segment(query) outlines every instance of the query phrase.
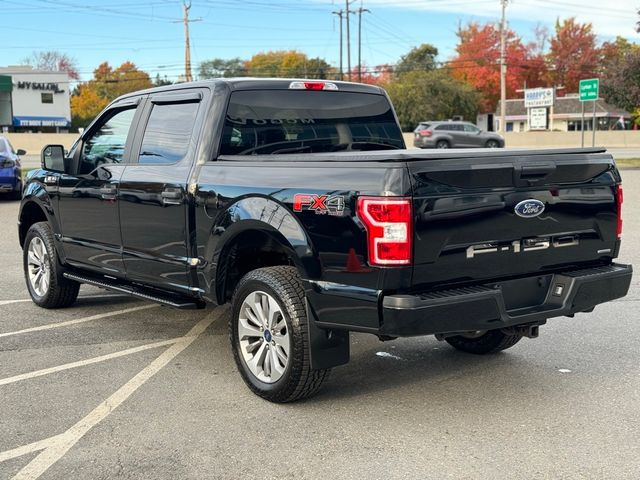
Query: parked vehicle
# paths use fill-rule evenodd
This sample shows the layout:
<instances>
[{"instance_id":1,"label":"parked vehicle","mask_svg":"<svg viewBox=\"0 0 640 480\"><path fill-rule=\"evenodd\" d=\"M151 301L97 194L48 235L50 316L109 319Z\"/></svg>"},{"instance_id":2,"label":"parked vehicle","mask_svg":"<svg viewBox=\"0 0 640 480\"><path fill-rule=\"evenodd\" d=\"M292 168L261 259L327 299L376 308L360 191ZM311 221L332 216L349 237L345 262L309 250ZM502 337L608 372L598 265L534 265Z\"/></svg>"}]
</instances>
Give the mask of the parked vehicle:
<instances>
[{"instance_id":1,"label":"parked vehicle","mask_svg":"<svg viewBox=\"0 0 640 480\"><path fill-rule=\"evenodd\" d=\"M613 262L620 249L622 192L620 175L610 154L600 149L568 150L421 152L405 150L401 132L386 93L378 87L350 83L272 79L225 79L167 86L126 95L111 103L81 136L66 156L60 144L44 148L41 169L30 172L19 214L19 236L27 286L34 303L48 309L73 305L82 282L180 308L195 308L231 302L229 336L238 370L251 391L273 402L286 402L308 397L318 390L332 368L350 361L349 331L368 332L382 339L430 334L465 352L489 354L511 347L524 337L534 338L548 318L592 311L596 305L627 295L633 267Z\"/></svg>"},{"instance_id":2,"label":"parked vehicle","mask_svg":"<svg viewBox=\"0 0 640 480\"><path fill-rule=\"evenodd\" d=\"M469 122L455 121L447 121L443 122L421 122L414 131L414 146L420 148L437 148L441 149L452 148L503 148L505 144L504 138L499 134L492 132L486 132Z\"/></svg>"},{"instance_id":3,"label":"parked vehicle","mask_svg":"<svg viewBox=\"0 0 640 480\"><path fill-rule=\"evenodd\" d=\"M9 198L14 199L20 199L22 194L22 170L19 156L27 154L25 150L20 149L16 151L6 137L0 135L0 193L8 194Z\"/></svg>"}]
</instances>

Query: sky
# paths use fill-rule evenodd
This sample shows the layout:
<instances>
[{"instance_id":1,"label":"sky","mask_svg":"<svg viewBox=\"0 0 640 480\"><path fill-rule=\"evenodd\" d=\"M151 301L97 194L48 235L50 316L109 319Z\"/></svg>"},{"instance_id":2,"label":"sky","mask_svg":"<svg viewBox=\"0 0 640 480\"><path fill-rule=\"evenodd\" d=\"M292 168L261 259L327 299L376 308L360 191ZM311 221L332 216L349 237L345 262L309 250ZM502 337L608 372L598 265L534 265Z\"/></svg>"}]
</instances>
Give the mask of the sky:
<instances>
[{"instance_id":1,"label":"sky","mask_svg":"<svg viewBox=\"0 0 640 480\"><path fill-rule=\"evenodd\" d=\"M0 29L4 32L0 53L0 66L21 64L32 52L56 49L76 59L82 80L89 80L96 66L105 61L116 66L128 59L155 77L158 73L174 81L184 70L184 31L182 21L182 0L0 0ZM197 74L197 65L206 59L239 57L245 59L261 51L291 49L302 51L312 57L319 56L336 66L339 62L339 21L332 12L345 8L345 0L192 0L190 28L193 72ZM455 33L459 25L470 21L497 22L500 16L500 0L351 0L350 9L366 8L370 11L362 14L362 60L365 65L393 64L414 46L429 42L439 49L441 61L453 56L457 38ZM592 23L600 41L613 39L618 35L640 43L640 35L634 31L640 0L559 0L510 0L507 9L508 25L527 41L534 40L533 31L537 24L545 25L552 31L557 18L576 17L579 21ZM357 14L351 17L351 65L357 65Z\"/></svg>"}]
</instances>

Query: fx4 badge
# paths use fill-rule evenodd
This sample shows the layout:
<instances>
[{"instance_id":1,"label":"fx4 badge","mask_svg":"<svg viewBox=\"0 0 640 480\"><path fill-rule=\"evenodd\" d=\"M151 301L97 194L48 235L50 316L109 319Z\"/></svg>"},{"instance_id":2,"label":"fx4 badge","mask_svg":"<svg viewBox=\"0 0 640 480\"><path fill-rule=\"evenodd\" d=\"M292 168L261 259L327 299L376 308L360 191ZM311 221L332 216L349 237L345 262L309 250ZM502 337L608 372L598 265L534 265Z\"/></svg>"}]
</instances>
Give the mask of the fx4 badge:
<instances>
[{"instance_id":1,"label":"fx4 badge","mask_svg":"<svg viewBox=\"0 0 640 480\"><path fill-rule=\"evenodd\" d=\"M293 210L296 212L301 212L305 210L309 210L313 211L317 214L326 215L340 216L344 213L345 202L344 197L339 195L327 195L305 194L295 194L293 200Z\"/></svg>"}]
</instances>

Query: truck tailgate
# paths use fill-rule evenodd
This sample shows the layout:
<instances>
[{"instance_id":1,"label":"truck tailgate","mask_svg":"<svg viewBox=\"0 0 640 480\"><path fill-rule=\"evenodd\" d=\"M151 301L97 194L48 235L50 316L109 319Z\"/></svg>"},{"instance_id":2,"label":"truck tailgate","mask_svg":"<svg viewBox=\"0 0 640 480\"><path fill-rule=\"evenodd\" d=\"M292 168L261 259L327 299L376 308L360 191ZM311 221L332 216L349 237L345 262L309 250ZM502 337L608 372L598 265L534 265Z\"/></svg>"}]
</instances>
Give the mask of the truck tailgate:
<instances>
[{"instance_id":1,"label":"truck tailgate","mask_svg":"<svg viewBox=\"0 0 640 480\"><path fill-rule=\"evenodd\" d=\"M435 159L431 160L415 159L406 162L413 189L414 227L414 264L412 284L417 287L430 287L528 275L610 261L618 252L616 186L621 179L610 154L575 150L530 156L516 152L512 155L499 154L493 157Z\"/></svg>"}]
</instances>

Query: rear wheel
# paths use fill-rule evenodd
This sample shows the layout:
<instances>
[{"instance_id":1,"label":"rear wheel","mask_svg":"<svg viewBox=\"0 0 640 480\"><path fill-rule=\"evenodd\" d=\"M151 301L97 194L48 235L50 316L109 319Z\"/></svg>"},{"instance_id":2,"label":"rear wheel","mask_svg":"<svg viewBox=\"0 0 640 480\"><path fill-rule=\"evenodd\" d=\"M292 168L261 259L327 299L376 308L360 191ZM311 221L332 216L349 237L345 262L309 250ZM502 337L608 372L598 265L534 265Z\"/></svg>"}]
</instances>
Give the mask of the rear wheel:
<instances>
[{"instance_id":1,"label":"rear wheel","mask_svg":"<svg viewBox=\"0 0 640 480\"><path fill-rule=\"evenodd\" d=\"M436 144L436 148L441 149L446 149L450 148L449 142L445 140L438 140Z\"/></svg>"},{"instance_id":2,"label":"rear wheel","mask_svg":"<svg viewBox=\"0 0 640 480\"><path fill-rule=\"evenodd\" d=\"M31 226L27 233L24 244L23 257L23 265L27 287L33 302L44 308L60 308L70 306L75 302L79 292L80 283L62 277L62 268L58 260L53 239L53 234L49 225L45 222L38 222Z\"/></svg>"},{"instance_id":3,"label":"rear wheel","mask_svg":"<svg viewBox=\"0 0 640 480\"><path fill-rule=\"evenodd\" d=\"M256 394L270 401L280 403L295 401L315 395L331 370L312 370L310 363L310 350L304 291L301 281L294 267L278 266L251 271L240 281L233 296L231 317L229 327L230 338L235 361L245 383Z\"/></svg>"},{"instance_id":4,"label":"rear wheel","mask_svg":"<svg viewBox=\"0 0 640 480\"><path fill-rule=\"evenodd\" d=\"M497 140L488 140L486 143L486 147L489 148L499 148L500 146Z\"/></svg>"},{"instance_id":5,"label":"rear wheel","mask_svg":"<svg viewBox=\"0 0 640 480\"><path fill-rule=\"evenodd\" d=\"M486 331L469 332L464 334L449 337L445 337L445 341L455 348L462 351L479 355L486 354L496 353L511 347L518 343L524 335L522 334L507 334L500 330L490 330Z\"/></svg>"}]
</instances>

